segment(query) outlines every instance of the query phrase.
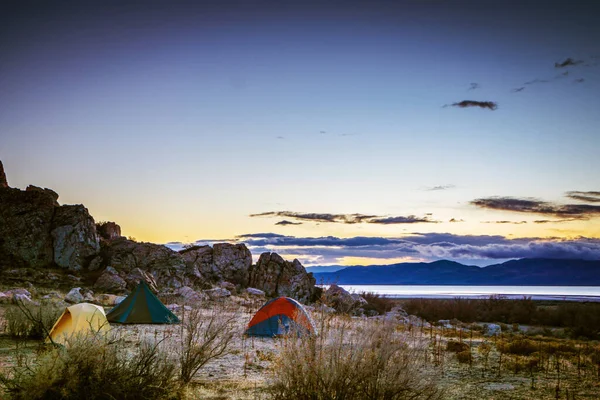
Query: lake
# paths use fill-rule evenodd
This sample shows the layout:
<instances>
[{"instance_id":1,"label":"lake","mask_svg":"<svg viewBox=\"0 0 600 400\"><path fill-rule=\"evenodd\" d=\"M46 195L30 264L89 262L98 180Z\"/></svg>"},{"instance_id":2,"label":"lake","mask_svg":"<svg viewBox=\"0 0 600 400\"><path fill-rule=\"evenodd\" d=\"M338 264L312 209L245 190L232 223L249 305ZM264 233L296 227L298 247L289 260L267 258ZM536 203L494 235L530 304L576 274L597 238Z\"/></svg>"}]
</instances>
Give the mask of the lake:
<instances>
[{"instance_id":1,"label":"lake","mask_svg":"<svg viewBox=\"0 0 600 400\"><path fill-rule=\"evenodd\" d=\"M433 285L338 285L351 292L374 292L383 295L396 298L451 298L455 297L474 298L486 298L492 295L501 295L511 298L520 298L527 295L537 300L561 300L584 301L600 301L600 286L477 286Z\"/></svg>"}]
</instances>

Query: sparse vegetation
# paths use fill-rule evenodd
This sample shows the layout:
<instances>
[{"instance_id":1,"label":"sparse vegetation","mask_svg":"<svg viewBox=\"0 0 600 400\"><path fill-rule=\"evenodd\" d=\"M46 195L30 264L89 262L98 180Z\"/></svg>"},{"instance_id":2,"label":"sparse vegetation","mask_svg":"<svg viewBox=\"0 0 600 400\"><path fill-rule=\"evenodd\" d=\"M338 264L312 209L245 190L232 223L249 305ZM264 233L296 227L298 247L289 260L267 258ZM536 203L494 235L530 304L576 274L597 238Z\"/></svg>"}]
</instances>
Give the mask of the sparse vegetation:
<instances>
[{"instance_id":1,"label":"sparse vegetation","mask_svg":"<svg viewBox=\"0 0 600 400\"><path fill-rule=\"evenodd\" d=\"M43 339L47 336L53 325L63 310L49 302L45 302L39 305L35 304L16 303L18 304L8 306L5 310L4 316L5 322L4 329L6 334L15 339Z\"/></svg>"},{"instance_id":2,"label":"sparse vegetation","mask_svg":"<svg viewBox=\"0 0 600 400\"><path fill-rule=\"evenodd\" d=\"M131 354L122 341L110 341L102 335L72 337L66 346L54 346L33 360L23 357L18 357L18 364L7 373L0 376L0 382L12 400L61 399L85 399L89 400L100 399L165 399L176 398L179 389L176 366L159 347L159 343L143 343Z\"/></svg>"},{"instance_id":3,"label":"sparse vegetation","mask_svg":"<svg viewBox=\"0 0 600 400\"><path fill-rule=\"evenodd\" d=\"M302 338L292 334L284 340L275 363L276 372L271 390L274 399L406 399L433 399L442 398L442 393L427 372L421 355L425 349L418 347L410 347L392 324L382 324L369 323L353 328L348 320L336 326L328 325L320 337L308 337Z\"/></svg>"},{"instance_id":4,"label":"sparse vegetation","mask_svg":"<svg viewBox=\"0 0 600 400\"><path fill-rule=\"evenodd\" d=\"M368 304L361 307L366 311L372 310L376 312L380 315L384 314L392 309L396 303L393 299L373 292L360 292L360 296L366 300Z\"/></svg>"}]
</instances>

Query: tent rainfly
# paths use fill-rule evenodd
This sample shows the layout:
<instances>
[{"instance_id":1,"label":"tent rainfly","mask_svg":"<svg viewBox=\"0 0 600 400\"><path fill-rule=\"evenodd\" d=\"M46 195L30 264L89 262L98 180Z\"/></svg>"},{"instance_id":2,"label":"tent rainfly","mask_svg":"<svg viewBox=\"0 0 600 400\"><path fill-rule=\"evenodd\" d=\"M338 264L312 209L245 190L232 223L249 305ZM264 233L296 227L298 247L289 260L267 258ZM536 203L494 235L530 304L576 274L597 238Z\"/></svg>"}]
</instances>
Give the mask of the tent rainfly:
<instances>
[{"instance_id":1,"label":"tent rainfly","mask_svg":"<svg viewBox=\"0 0 600 400\"><path fill-rule=\"evenodd\" d=\"M312 335L317 333L316 329L310 317L303 306L295 300L287 297L279 297L269 301L258 310L248 325L245 334L249 336L266 336L271 337L284 335L294 330L300 335Z\"/></svg>"},{"instance_id":2,"label":"tent rainfly","mask_svg":"<svg viewBox=\"0 0 600 400\"><path fill-rule=\"evenodd\" d=\"M170 324L179 323L179 319L155 296L145 282L142 281L129 296L107 313L108 322L128 324Z\"/></svg>"},{"instance_id":3,"label":"tent rainfly","mask_svg":"<svg viewBox=\"0 0 600 400\"><path fill-rule=\"evenodd\" d=\"M74 335L85 335L91 332L106 332L110 327L102 307L88 303L80 303L67 307L53 326L49 334L48 343L51 339L54 343L65 344Z\"/></svg>"}]
</instances>

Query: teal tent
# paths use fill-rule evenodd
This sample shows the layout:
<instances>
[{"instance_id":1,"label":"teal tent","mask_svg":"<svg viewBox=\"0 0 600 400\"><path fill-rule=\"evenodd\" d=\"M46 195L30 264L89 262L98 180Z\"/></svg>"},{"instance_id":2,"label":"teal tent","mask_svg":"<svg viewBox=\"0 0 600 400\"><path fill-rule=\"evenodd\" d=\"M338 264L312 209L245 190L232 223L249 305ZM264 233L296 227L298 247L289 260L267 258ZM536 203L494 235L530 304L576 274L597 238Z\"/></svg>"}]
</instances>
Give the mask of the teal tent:
<instances>
[{"instance_id":1,"label":"teal tent","mask_svg":"<svg viewBox=\"0 0 600 400\"><path fill-rule=\"evenodd\" d=\"M106 316L107 320L114 323L135 324L168 324L179 323L179 319L155 296L145 282L142 281L129 296L111 310Z\"/></svg>"}]
</instances>

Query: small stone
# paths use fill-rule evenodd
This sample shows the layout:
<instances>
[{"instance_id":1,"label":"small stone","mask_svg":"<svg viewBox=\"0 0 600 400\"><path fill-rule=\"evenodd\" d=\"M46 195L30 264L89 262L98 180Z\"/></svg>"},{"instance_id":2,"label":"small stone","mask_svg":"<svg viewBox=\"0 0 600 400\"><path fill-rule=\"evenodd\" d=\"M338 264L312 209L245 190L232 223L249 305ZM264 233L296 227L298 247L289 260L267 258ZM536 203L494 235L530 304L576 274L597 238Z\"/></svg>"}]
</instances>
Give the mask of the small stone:
<instances>
[{"instance_id":1,"label":"small stone","mask_svg":"<svg viewBox=\"0 0 600 400\"><path fill-rule=\"evenodd\" d=\"M81 288L77 287L70 290L65 297L65 300L70 303L74 304L83 302L84 298L80 291L81 291Z\"/></svg>"},{"instance_id":2,"label":"small stone","mask_svg":"<svg viewBox=\"0 0 600 400\"><path fill-rule=\"evenodd\" d=\"M246 291L249 295L254 296L261 297L265 297L265 292L259 289L253 288L247 288Z\"/></svg>"}]
</instances>

